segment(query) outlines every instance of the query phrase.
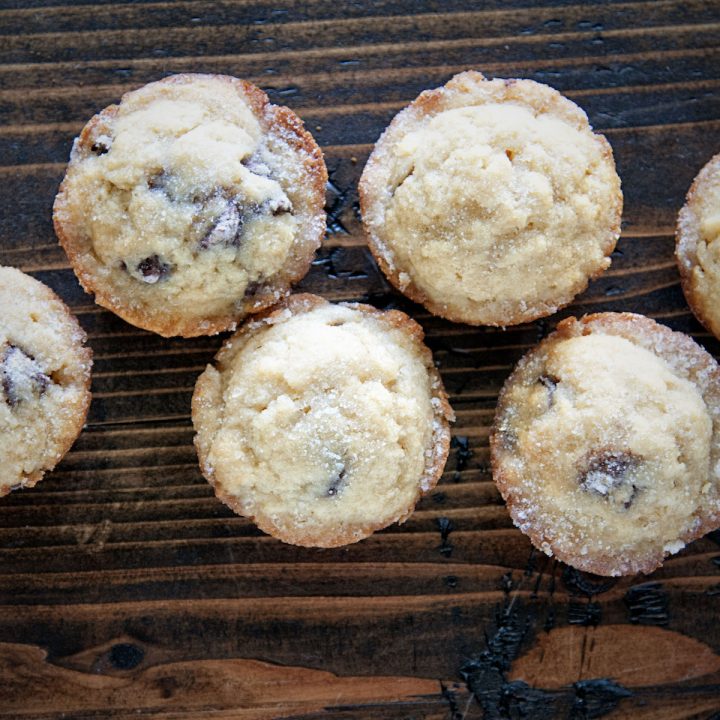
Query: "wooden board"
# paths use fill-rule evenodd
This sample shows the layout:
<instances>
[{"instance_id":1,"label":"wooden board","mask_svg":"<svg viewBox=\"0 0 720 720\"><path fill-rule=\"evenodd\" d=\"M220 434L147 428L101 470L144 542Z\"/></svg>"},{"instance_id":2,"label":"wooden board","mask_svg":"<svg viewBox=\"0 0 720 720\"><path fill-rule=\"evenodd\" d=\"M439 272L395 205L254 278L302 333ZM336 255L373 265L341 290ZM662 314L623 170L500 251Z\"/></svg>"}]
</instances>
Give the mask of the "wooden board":
<instances>
[{"instance_id":1,"label":"wooden board","mask_svg":"<svg viewBox=\"0 0 720 720\"><path fill-rule=\"evenodd\" d=\"M514 363L564 316L599 310L639 311L689 333L716 355L720 347L692 318L682 296L673 257L674 219L694 174L720 147L720 5L717 0L575 3L565 0L491 2L380 0L373 2L204 0L110 3L93 0L2 0L0 30L0 263L18 266L50 285L70 304L88 333L95 354L94 397L87 428L61 466L37 487L0 500L0 718L150 718L446 719L495 718L720 718L720 533L695 542L651 576L608 581L584 575L536 553L511 523L488 472L487 438L497 393ZM188 408L194 381L223 339L167 340L131 327L95 305L81 290L52 234L51 207L74 136L90 116L132 87L180 71L220 72L250 79L299 113L324 148L330 173L328 238L302 288L335 300L360 299L409 311L424 327L457 414L454 445L441 483L408 520L354 546L335 550L299 549L272 540L217 502L197 467ZM522 76L549 83L579 103L613 145L625 193L624 231L610 270L567 310L542 322L504 330L471 328L438 320L390 290L365 248L358 217L357 180L372 145L393 115L421 91L470 66L500 77Z\"/></svg>"}]
</instances>

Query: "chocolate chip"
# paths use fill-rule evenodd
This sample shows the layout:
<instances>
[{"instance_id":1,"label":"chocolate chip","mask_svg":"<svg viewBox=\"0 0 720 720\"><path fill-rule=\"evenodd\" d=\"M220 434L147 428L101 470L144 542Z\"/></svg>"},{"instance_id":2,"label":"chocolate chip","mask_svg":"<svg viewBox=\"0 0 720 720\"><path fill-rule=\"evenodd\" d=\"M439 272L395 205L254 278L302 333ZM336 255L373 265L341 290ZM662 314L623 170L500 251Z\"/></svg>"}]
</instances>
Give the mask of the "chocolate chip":
<instances>
[{"instance_id":1,"label":"chocolate chip","mask_svg":"<svg viewBox=\"0 0 720 720\"><path fill-rule=\"evenodd\" d=\"M51 381L49 377L41 371L32 376L32 380L36 387L40 396L42 396L46 391Z\"/></svg>"},{"instance_id":2,"label":"chocolate chip","mask_svg":"<svg viewBox=\"0 0 720 720\"><path fill-rule=\"evenodd\" d=\"M244 295L249 298L254 297L263 286L261 282L249 282L246 287Z\"/></svg>"},{"instance_id":3,"label":"chocolate chip","mask_svg":"<svg viewBox=\"0 0 720 720\"><path fill-rule=\"evenodd\" d=\"M104 137L97 139L91 146L91 152L96 155L100 156L108 153L112 144L110 138Z\"/></svg>"},{"instance_id":4,"label":"chocolate chip","mask_svg":"<svg viewBox=\"0 0 720 720\"><path fill-rule=\"evenodd\" d=\"M207 201L209 193L194 189L191 195L188 195L188 191L184 188L180 178L175 174L164 169L158 169L148 175L146 181L148 189L154 193L160 194L165 196L169 202L176 203L182 202L203 203Z\"/></svg>"},{"instance_id":5,"label":"chocolate chip","mask_svg":"<svg viewBox=\"0 0 720 720\"><path fill-rule=\"evenodd\" d=\"M3 371L2 376L2 386L6 403L12 408L16 407L19 402L19 397L15 391L15 386L9 375Z\"/></svg>"},{"instance_id":6,"label":"chocolate chip","mask_svg":"<svg viewBox=\"0 0 720 720\"><path fill-rule=\"evenodd\" d=\"M275 216L286 213L293 213L293 208L292 203L281 190L280 195L266 200L260 206L260 213L270 212ZM272 179L272 172L268 165L256 156L252 156L243 160L242 164L252 173L259 176Z\"/></svg>"},{"instance_id":7,"label":"chocolate chip","mask_svg":"<svg viewBox=\"0 0 720 720\"><path fill-rule=\"evenodd\" d=\"M327 487L326 494L329 498L337 495L343 487L346 474L345 467L339 473L339 474L332 479Z\"/></svg>"},{"instance_id":8,"label":"chocolate chip","mask_svg":"<svg viewBox=\"0 0 720 720\"><path fill-rule=\"evenodd\" d=\"M235 202L230 201L212 226L199 242L199 247L204 250L219 246L230 247L237 247L240 243L240 238L244 224L244 218Z\"/></svg>"},{"instance_id":9,"label":"chocolate chip","mask_svg":"<svg viewBox=\"0 0 720 720\"><path fill-rule=\"evenodd\" d=\"M167 186L168 179L168 175L163 169L158 172L154 173L148 177L147 182L148 187L152 190L165 190Z\"/></svg>"},{"instance_id":10,"label":"chocolate chip","mask_svg":"<svg viewBox=\"0 0 720 720\"><path fill-rule=\"evenodd\" d=\"M586 492L606 498L614 505L627 509L632 505L638 492L638 487L635 483L635 471L639 467L641 459L627 452L611 450L603 450L591 454L585 462L579 477L579 486Z\"/></svg>"},{"instance_id":11,"label":"chocolate chip","mask_svg":"<svg viewBox=\"0 0 720 720\"><path fill-rule=\"evenodd\" d=\"M160 260L159 255L154 255L146 258L137 264L137 269L141 276L143 281L149 284L155 284L160 280L166 278L170 273L170 265Z\"/></svg>"},{"instance_id":12,"label":"chocolate chip","mask_svg":"<svg viewBox=\"0 0 720 720\"><path fill-rule=\"evenodd\" d=\"M557 386L560 381L560 379L554 376L546 375L542 375L538 378L538 382L545 386L548 391L548 401L550 406L552 407L554 401L554 397Z\"/></svg>"},{"instance_id":13,"label":"chocolate chip","mask_svg":"<svg viewBox=\"0 0 720 720\"><path fill-rule=\"evenodd\" d=\"M495 441L500 448L506 451L512 452L517 448L518 440L518 436L516 431L504 422L496 429L494 437Z\"/></svg>"},{"instance_id":14,"label":"chocolate chip","mask_svg":"<svg viewBox=\"0 0 720 720\"><path fill-rule=\"evenodd\" d=\"M249 171L256 175L259 175L265 177L269 177L271 173L270 168L256 156L252 156L243 160L242 163Z\"/></svg>"},{"instance_id":15,"label":"chocolate chip","mask_svg":"<svg viewBox=\"0 0 720 720\"><path fill-rule=\"evenodd\" d=\"M163 195L171 202L188 201L181 191L180 184L178 177L172 173L164 169L160 169L148 175L146 182L149 190ZM205 201L207 196L203 195L200 201ZM197 202L194 198L192 201Z\"/></svg>"},{"instance_id":16,"label":"chocolate chip","mask_svg":"<svg viewBox=\"0 0 720 720\"><path fill-rule=\"evenodd\" d=\"M256 217L266 214L277 216L287 213L292 213L294 206L284 194L266 200L259 204L255 203L243 203L238 199L228 200L224 208L199 242L199 248L203 250L219 247L239 247L241 243L244 229L246 223Z\"/></svg>"},{"instance_id":17,"label":"chocolate chip","mask_svg":"<svg viewBox=\"0 0 720 720\"><path fill-rule=\"evenodd\" d=\"M39 398L44 394L52 381L49 376L44 373L33 357L14 345L8 345L0 358L0 380L6 403L13 409L18 406L21 402L35 397Z\"/></svg>"},{"instance_id":18,"label":"chocolate chip","mask_svg":"<svg viewBox=\"0 0 720 720\"><path fill-rule=\"evenodd\" d=\"M260 208L260 212L269 212L274 216L278 216L284 214L293 212L293 206L289 199L284 195L281 197L277 197L264 201Z\"/></svg>"}]
</instances>

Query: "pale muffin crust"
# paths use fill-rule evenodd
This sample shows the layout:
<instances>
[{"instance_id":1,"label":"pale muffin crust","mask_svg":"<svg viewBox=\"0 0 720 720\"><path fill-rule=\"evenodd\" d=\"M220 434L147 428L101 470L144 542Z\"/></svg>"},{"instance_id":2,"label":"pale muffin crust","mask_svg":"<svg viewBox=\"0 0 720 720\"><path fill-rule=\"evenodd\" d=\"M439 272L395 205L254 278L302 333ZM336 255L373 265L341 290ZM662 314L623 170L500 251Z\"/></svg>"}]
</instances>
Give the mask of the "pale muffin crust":
<instances>
[{"instance_id":1,"label":"pale muffin crust","mask_svg":"<svg viewBox=\"0 0 720 720\"><path fill-rule=\"evenodd\" d=\"M516 525L544 552L585 571L607 576L650 572L686 544L720 526L720 370L714 359L690 338L636 314L602 313L560 322L556 331L521 360L501 392L491 439L493 475Z\"/></svg>"},{"instance_id":2,"label":"pale muffin crust","mask_svg":"<svg viewBox=\"0 0 720 720\"><path fill-rule=\"evenodd\" d=\"M84 425L90 401L92 353L85 345L86 336L67 307L47 286L14 268L0 266L0 460L2 467L0 478L0 496L23 487L31 487L41 480L45 472L55 467L72 445Z\"/></svg>"},{"instance_id":3,"label":"pale muffin crust","mask_svg":"<svg viewBox=\"0 0 720 720\"><path fill-rule=\"evenodd\" d=\"M108 107L90 120L74 144L68 169L54 205L55 230L83 287L102 305L133 324L166 336L191 336L211 334L236 327L238 321L279 301L306 272L325 232L324 196L327 173L320 149L292 110L270 104L266 95L253 84L227 76L182 73L125 94L119 104Z\"/></svg>"},{"instance_id":4,"label":"pale muffin crust","mask_svg":"<svg viewBox=\"0 0 720 720\"><path fill-rule=\"evenodd\" d=\"M225 345L197 381L191 408L201 469L219 497L237 513L253 519L262 530L288 543L306 546L333 547L353 543L394 522L402 522L410 515L419 497L436 486L448 454L450 435L448 423L454 417L420 327L403 313L354 304L332 304L315 295L294 295L258 320L248 321Z\"/></svg>"},{"instance_id":5,"label":"pale muffin crust","mask_svg":"<svg viewBox=\"0 0 720 720\"><path fill-rule=\"evenodd\" d=\"M676 257L685 296L690 307L698 318L716 337L720 337L720 154L717 154L701 169L688 192L686 203L679 213L676 232Z\"/></svg>"},{"instance_id":6,"label":"pale muffin crust","mask_svg":"<svg viewBox=\"0 0 720 720\"><path fill-rule=\"evenodd\" d=\"M362 216L370 247L384 273L400 291L438 315L457 322L501 326L525 322L554 313L587 287L588 280L605 271L620 233L622 194L610 146L603 136L593 133L584 111L552 88L529 80L486 80L479 72L469 71L455 76L442 88L426 91L396 116L376 144L359 183Z\"/></svg>"}]
</instances>

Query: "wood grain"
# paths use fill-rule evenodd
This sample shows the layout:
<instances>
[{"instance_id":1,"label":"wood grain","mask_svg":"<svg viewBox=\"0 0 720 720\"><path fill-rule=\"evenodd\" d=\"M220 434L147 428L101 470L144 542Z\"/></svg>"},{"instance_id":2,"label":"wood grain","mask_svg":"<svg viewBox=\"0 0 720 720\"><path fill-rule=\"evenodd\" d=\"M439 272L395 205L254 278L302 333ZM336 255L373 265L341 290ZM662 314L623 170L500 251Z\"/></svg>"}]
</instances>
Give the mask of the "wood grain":
<instances>
[{"instance_id":1,"label":"wood grain","mask_svg":"<svg viewBox=\"0 0 720 720\"><path fill-rule=\"evenodd\" d=\"M608 580L585 575L538 554L512 525L490 476L487 438L499 389L516 361L567 315L600 310L638 311L690 334L717 356L720 346L693 318L683 299L673 258L675 217L694 174L720 146L720 7L716 0L638 2L381 0L375 2L210 0L105 2L94 0L1 0L0 30L0 263L21 267L52 287L73 307L95 352L94 397L87 428L61 466L38 486L0 501L0 717L40 720L141 717L358 719L589 718L705 719L720 718L720 533L693 543L651 576ZM92 114L144 82L183 71L230 73L259 83L273 99L296 110L323 147L330 174L327 196L329 234L300 290L406 310L423 325L458 418L450 458L441 482L408 521L345 549L315 550L282 545L218 503L198 471L188 410L193 384L223 338L163 339L132 327L98 307L82 292L52 231L51 208L74 137ZM395 113L417 95L469 66L498 77L522 76L551 84L579 103L612 143L625 194L623 233L610 269L565 311L539 322L506 330L460 326L440 320L391 291L365 247L358 211L357 182L372 145Z\"/></svg>"},{"instance_id":2,"label":"wood grain","mask_svg":"<svg viewBox=\"0 0 720 720\"><path fill-rule=\"evenodd\" d=\"M533 685L555 690L589 678L609 677L626 687L664 685L711 676L720 676L720 657L705 644L677 633L656 627L606 625L588 628L581 634L572 627L556 628L541 636L538 645L514 663L509 678L513 680L522 679ZM647 654L648 647L654 648L653 654Z\"/></svg>"},{"instance_id":3,"label":"wood grain","mask_svg":"<svg viewBox=\"0 0 720 720\"><path fill-rule=\"evenodd\" d=\"M83 671L66 669L47 663L44 651L25 645L0 644L0 669L11 699L4 709L23 715L43 713L49 705L59 712L72 713L74 717L91 717L99 712L105 717L129 716L129 707L151 717L161 712L164 717L183 716L210 711L210 717L233 717L256 720L272 716L280 718L321 710L329 704L336 706L354 705L360 708L393 701L423 705L437 705L438 681L384 676L339 678L331 673L288 666L280 667L253 660L235 660L196 662L164 662L157 656L148 664L148 650L120 638L116 641L74 658L74 665L81 665L86 658L92 661Z\"/></svg>"}]
</instances>

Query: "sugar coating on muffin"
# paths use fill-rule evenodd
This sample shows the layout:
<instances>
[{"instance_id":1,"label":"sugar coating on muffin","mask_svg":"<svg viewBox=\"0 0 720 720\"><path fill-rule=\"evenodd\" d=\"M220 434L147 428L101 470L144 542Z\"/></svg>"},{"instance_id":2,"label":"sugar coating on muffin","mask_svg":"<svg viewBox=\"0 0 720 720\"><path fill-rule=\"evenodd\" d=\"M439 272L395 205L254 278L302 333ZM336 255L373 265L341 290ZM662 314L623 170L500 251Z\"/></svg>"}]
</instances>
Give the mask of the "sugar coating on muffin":
<instances>
[{"instance_id":1,"label":"sugar coating on muffin","mask_svg":"<svg viewBox=\"0 0 720 720\"><path fill-rule=\"evenodd\" d=\"M118 106L110 106L89 121L74 145L69 166L56 201L54 217L57 233L84 288L96 294L96 301L138 326L166 335L202 335L234 327L240 318L275 303L306 272L325 231L324 192L327 175L321 152L294 112L269 103L265 94L252 84L225 75L177 75L125 94Z\"/></svg>"},{"instance_id":2,"label":"sugar coating on muffin","mask_svg":"<svg viewBox=\"0 0 720 720\"><path fill-rule=\"evenodd\" d=\"M434 487L442 471L449 448L449 421L453 416L419 326L400 311L381 312L365 305L335 305L313 295L296 295L263 319L249 322L227 341L214 361L199 378L193 398L193 419L201 468L220 498L238 513L253 518L261 529L290 544L330 547L355 542L396 521L403 521L412 511L419 497Z\"/></svg>"},{"instance_id":3,"label":"sugar coating on muffin","mask_svg":"<svg viewBox=\"0 0 720 720\"><path fill-rule=\"evenodd\" d=\"M478 72L465 72L454 77L442 88L423 92L412 104L398 114L377 143L360 182L362 215L371 248L383 270L398 289L444 318L474 324L511 325L553 313L586 287L589 279L607 268L619 234L622 196L610 146L603 136L594 134L583 111L552 88L529 80L487 80Z\"/></svg>"},{"instance_id":4,"label":"sugar coating on muffin","mask_svg":"<svg viewBox=\"0 0 720 720\"><path fill-rule=\"evenodd\" d=\"M20 487L32 487L61 460L82 429L90 402L89 384L92 361L91 351L85 345L85 334L62 301L47 286L14 268L0 266L0 460L3 470L0 479L0 496Z\"/></svg>"},{"instance_id":5,"label":"sugar coating on muffin","mask_svg":"<svg viewBox=\"0 0 720 720\"><path fill-rule=\"evenodd\" d=\"M676 235L676 255L684 292L689 305L700 321L716 336L720 338L720 154L717 154L705 165L695 179L688 193L686 203L679 214Z\"/></svg>"},{"instance_id":6,"label":"sugar coating on muffin","mask_svg":"<svg viewBox=\"0 0 720 720\"><path fill-rule=\"evenodd\" d=\"M603 575L620 575L653 571L667 554L678 552L687 543L720 525L720 371L714 359L689 338L640 315L606 313L562 321L555 332L522 359L504 386L499 402L491 442L494 479L506 500L514 522L542 550L578 568Z\"/></svg>"}]
</instances>

